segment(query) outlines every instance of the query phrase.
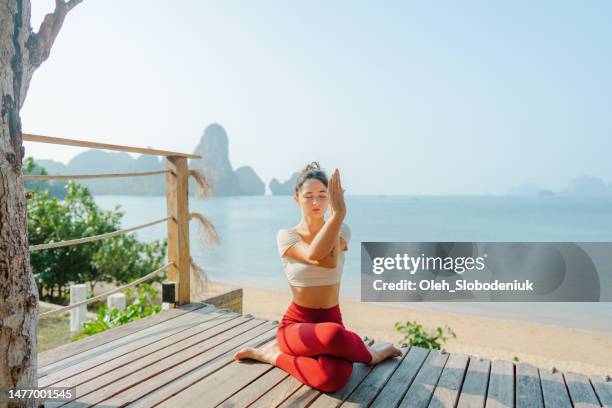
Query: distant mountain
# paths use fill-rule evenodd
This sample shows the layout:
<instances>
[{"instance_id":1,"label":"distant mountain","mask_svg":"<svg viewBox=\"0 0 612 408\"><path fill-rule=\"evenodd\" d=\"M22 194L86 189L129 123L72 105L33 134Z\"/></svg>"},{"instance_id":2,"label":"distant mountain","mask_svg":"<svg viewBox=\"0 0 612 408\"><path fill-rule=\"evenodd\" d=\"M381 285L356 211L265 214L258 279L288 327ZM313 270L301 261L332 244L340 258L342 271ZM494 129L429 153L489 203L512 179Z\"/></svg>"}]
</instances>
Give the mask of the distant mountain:
<instances>
[{"instance_id":1,"label":"distant mountain","mask_svg":"<svg viewBox=\"0 0 612 408\"><path fill-rule=\"evenodd\" d=\"M510 189L508 193L510 195L530 196L534 196L540 194L538 193L544 189L536 183L531 182L516 186Z\"/></svg>"},{"instance_id":2,"label":"distant mountain","mask_svg":"<svg viewBox=\"0 0 612 408\"><path fill-rule=\"evenodd\" d=\"M249 166L242 166L235 171L236 176L238 177L239 185L242 195L265 195L265 184L257 175L253 169Z\"/></svg>"},{"instance_id":3,"label":"distant mountain","mask_svg":"<svg viewBox=\"0 0 612 408\"><path fill-rule=\"evenodd\" d=\"M193 153L202 156L202 159L190 160L189 168L198 168L202 170L213 186L213 195L218 196L236 196L242 194L238 178L232 168L229 158L229 143L225 128L215 123L208 126L205 130L198 145Z\"/></svg>"},{"instance_id":4,"label":"distant mountain","mask_svg":"<svg viewBox=\"0 0 612 408\"><path fill-rule=\"evenodd\" d=\"M608 196L612 195L612 183L606 184L604 180L599 177L582 175L573 179L565 189L555 192L541 187L535 183L528 183L517 186L509 190L508 195L535 196L543 197L556 195L563 196Z\"/></svg>"},{"instance_id":5,"label":"distant mountain","mask_svg":"<svg viewBox=\"0 0 612 408\"><path fill-rule=\"evenodd\" d=\"M48 174L97 174L155 171L163 169L162 164L158 158L154 156L143 155L136 159L132 158L129 154L120 152L108 152L99 150L89 149L75 156L67 165L51 160L35 160L36 164L44 168ZM86 179L78 180L79 184L87 186L93 194L103 195L107 194L154 195L165 194L165 182L163 176L155 175L142 177L122 178Z\"/></svg>"},{"instance_id":6,"label":"distant mountain","mask_svg":"<svg viewBox=\"0 0 612 408\"><path fill-rule=\"evenodd\" d=\"M212 196L265 195L265 184L251 167L244 166L234 171L229 160L228 139L225 129L217 123L210 125L206 128L194 153L202 156L202 159L191 160L189 167L193 169L201 169L213 185ZM75 156L67 165L53 160L35 160L36 164L44 168L48 174L92 174L142 172L162 170L165 168L164 159L153 155L144 155L134 158L129 153L119 152L108 152L100 150L90 149ZM90 179L78 180L79 183L87 186L93 194L104 195L165 195L165 175L151 175L153 176L118 178ZM190 183L190 192L196 191L195 184L191 178Z\"/></svg>"},{"instance_id":7,"label":"distant mountain","mask_svg":"<svg viewBox=\"0 0 612 408\"><path fill-rule=\"evenodd\" d=\"M555 196L556 194L556 193L550 190L546 190L544 189L545 190L541 190L538 192L538 196L542 197L546 197Z\"/></svg>"},{"instance_id":8,"label":"distant mountain","mask_svg":"<svg viewBox=\"0 0 612 408\"><path fill-rule=\"evenodd\" d=\"M67 170L73 174L141 172L163 170L162 162L155 156L144 155L135 159L127 153L121 152L108 152L92 149L81 153L73 158L67 166ZM93 194L122 194L145 195L155 195L164 194L165 182L163 174L143 177L117 178L110 178L86 180L82 180L78 182L87 185Z\"/></svg>"},{"instance_id":9,"label":"distant mountain","mask_svg":"<svg viewBox=\"0 0 612 408\"><path fill-rule=\"evenodd\" d=\"M48 174L67 174L66 169L66 165L60 162L52 160L40 159L42 160L35 160L36 164L42 167L46 170Z\"/></svg>"},{"instance_id":10,"label":"distant mountain","mask_svg":"<svg viewBox=\"0 0 612 408\"><path fill-rule=\"evenodd\" d=\"M37 180L24 180L24 187L26 191L39 190L47 190L53 196L62 199L66 196L66 181L62 180L36 181ZM30 157L29 157L24 160L23 167L23 171L24 175L44 175L49 173L44 168L39 165ZM53 162L54 163L49 163L52 168L55 163L65 166L61 163Z\"/></svg>"},{"instance_id":11,"label":"distant mountain","mask_svg":"<svg viewBox=\"0 0 612 408\"><path fill-rule=\"evenodd\" d=\"M281 183L275 178L272 179L269 184L269 187L273 195L294 195L294 190L299 174L298 172L294 172L290 178L290 179L282 183Z\"/></svg>"},{"instance_id":12,"label":"distant mountain","mask_svg":"<svg viewBox=\"0 0 612 408\"><path fill-rule=\"evenodd\" d=\"M568 195L591 196L603 196L612 195L612 191L611 184L606 184L602 179L598 177L581 175L572 180L568 188L561 193Z\"/></svg>"},{"instance_id":13,"label":"distant mountain","mask_svg":"<svg viewBox=\"0 0 612 408\"><path fill-rule=\"evenodd\" d=\"M227 134L224 128L217 123L213 123L205 129L200 141L193 153L203 157L199 159L190 160L189 168L194 169L198 169L202 170L212 186L212 196L265 195L265 185L252 168L248 166L244 166L234 171L229 158L229 142Z\"/></svg>"}]
</instances>

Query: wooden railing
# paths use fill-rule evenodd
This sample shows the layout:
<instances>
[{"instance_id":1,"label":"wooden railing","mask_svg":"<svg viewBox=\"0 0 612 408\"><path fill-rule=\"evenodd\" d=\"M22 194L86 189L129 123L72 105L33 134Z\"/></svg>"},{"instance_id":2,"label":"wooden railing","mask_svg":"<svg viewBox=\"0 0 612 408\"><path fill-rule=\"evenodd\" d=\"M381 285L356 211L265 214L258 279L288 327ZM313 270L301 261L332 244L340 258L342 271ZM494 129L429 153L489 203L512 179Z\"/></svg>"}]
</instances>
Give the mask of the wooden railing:
<instances>
[{"instance_id":1,"label":"wooden railing","mask_svg":"<svg viewBox=\"0 0 612 408\"><path fill-rule=\"evenodd\" d=\"M168 256L168 263L163 267L132 283L81 302L70 305L41 315L61 313L97 301L121 290L152 278L167 269L168 273L168 280L176 286L176 303L180 305L190 303L191 284L190 277L191 268L195 267L190 255L189 236L189 223L191 216L189 209L189 176L195 173L188 168L188 159L198 159L202 156L162 150L108 144L88 141L29 134L23 134L24 141L101 149L161 156L165 158L165 170L151 172L131 173L61 175L32 175L24 176L24 180L78 179L96 178L149 176L156 174L165 174L167 213L167 218L100 236L88 237L57 243L44 244L31 247L30 250L44 250L60 246L75 245L101 239L105 239L152 225L161 222L167 222ZM200 175L200 183L204 177Z\"/></svg>"}]
</instances>

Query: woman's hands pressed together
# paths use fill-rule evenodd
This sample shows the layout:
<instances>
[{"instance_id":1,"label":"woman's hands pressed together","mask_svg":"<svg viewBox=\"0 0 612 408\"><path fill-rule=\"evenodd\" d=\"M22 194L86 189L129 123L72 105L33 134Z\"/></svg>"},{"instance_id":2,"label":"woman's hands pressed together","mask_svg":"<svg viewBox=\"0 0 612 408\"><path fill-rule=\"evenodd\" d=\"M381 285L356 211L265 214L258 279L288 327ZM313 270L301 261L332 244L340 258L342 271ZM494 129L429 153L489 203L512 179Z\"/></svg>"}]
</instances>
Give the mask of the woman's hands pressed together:
<instances>
[{"instance_id":1,"label":"woman's hands pressed together","mask_svg":"<svg viewBox=\"0 0 612 408\"><path fill-rule=\"evenodd\" d=\"M346 214L346 208L344 198L344 190L341 184L339 170L336 168L334 172L331 176L329 180L328 186L328 190L330 197L330 217L335 216L339 216L343 218Z\"/></svg>"}]
</instances>

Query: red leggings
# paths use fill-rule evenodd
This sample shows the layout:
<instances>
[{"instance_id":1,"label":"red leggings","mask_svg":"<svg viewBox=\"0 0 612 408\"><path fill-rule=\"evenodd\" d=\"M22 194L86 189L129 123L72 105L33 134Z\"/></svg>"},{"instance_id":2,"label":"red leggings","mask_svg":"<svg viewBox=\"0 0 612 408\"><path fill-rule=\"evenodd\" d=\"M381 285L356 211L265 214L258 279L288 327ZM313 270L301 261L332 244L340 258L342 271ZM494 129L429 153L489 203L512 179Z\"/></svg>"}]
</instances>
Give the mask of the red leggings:
<instances>
[{"instance_id":1,"label":"red leggings","mask_svg":"<svg viewBox=\"0 0 612 408\"><path fill-rule=\"evenodd\" d=\"M346 329L342 321L339 305L330 308L320 309L301 306L292 301L285 314L279 324L277 332L277 342L281 351L274 364L309 386L326 392L335 391L343 387L348 381L351 375L353 362L370 363L372 356L358 334Z\"/></svg>"}]
</instances>

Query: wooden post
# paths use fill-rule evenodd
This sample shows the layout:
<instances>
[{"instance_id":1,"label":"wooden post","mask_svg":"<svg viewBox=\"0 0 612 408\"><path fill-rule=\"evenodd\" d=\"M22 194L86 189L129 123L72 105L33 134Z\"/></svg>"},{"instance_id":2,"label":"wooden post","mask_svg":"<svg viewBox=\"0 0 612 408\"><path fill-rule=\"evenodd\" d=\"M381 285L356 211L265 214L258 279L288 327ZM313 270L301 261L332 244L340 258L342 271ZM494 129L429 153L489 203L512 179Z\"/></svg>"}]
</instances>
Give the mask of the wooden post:
<instances>
[{"instance_id":1,"label":"wooden post","mask_svg":"<svg viewBox=\"0 0 612 408\"><path fill-rule=\"evenodd\" d=\"M178 296L177 303L181 305L190 303L190 261L189 238L189 216L188 193L188 182L189 174L187 157L168 156L166 162L166 169L171 170L166 176L167 215L172 218L168 220L168 261L174 263L168 270L168 280L178 283Z\"/></svg>"}]
</instances>

